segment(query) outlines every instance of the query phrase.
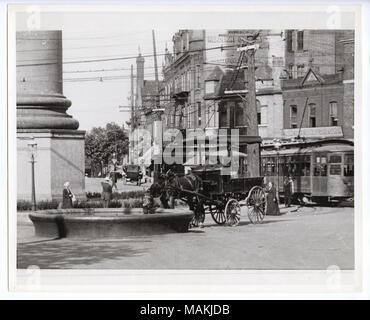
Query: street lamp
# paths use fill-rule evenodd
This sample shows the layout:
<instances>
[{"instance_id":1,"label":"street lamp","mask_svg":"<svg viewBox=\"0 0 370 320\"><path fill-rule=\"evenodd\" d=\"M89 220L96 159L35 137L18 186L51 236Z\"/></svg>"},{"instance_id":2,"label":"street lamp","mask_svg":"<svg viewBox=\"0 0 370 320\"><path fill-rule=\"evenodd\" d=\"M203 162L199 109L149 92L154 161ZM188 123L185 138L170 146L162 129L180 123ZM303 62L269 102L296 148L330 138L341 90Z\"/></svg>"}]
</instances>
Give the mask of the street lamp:
<instances>
[{"instance_id":1,"label":"street lamp","mask_svg":"<svg viewBox=\"0 0 370 320\"><path fill-rule=\"evenodd\" d=\"M34 171L35 158L37 154L37 144L34 139L34 137L32 137L30 142L28 144L28 149L31 160L30 159L31 165L31 177L32 193L31 197L32 205L32 211L36 211L36 205L35 186L35 169Z\"/></svg>"},{"instance_id":2,"label":"street lamp","mask_svg":"<svg viewBox=\"0 0 370 320\"><path fill-rule=\"evenodd\" d=\"M114 166L114 171L116 171L116 164L117 162L116 153L113 153L112 162Z\"/></svg>"},{"instance_id":3,"label":"street lamp","mask_svg":"<svg viewBox=\"0 0 370 320\"><path fill-rule=\"evenodd\" d=\"M274 146L277 152L277 185L278 203L280 203L280 196L279 183L280 179L279 178L280 173L279 166L280 163L279 158L279 151L282 144L280 141L281 140L276 139L274 142Z\"/></svg>"}]
</instances>

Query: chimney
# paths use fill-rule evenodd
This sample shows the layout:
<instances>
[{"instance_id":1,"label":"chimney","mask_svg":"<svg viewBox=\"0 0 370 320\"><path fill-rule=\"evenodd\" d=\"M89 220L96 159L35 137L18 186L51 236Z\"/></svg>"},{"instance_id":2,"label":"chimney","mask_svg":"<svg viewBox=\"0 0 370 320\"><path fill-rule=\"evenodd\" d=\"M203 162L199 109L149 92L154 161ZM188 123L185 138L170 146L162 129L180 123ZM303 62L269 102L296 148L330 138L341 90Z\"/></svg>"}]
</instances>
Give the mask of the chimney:
<instances>
[{"instance_id":1,"label":"chimney","mask_svg":"<svg viewBox=\"0 0 370 320\"><path fill-rule=\"evenodd\" d=\"M139 54L137 58L136 59L137 70L136 75L137 79L136 90L136 96L138 97L139 93L141 96L141 88L143 88L144 84L144 61L145 63L144 57L142 57L140 50L140 46L139 49Z\"/></svg>"}]
</instances>

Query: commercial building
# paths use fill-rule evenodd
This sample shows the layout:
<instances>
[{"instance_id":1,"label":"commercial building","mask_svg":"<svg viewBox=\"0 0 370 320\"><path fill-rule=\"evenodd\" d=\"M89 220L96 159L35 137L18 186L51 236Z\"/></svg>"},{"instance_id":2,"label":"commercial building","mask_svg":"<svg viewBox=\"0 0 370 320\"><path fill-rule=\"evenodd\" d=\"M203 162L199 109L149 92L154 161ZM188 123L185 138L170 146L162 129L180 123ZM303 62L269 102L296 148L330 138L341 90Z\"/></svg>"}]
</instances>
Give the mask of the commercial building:
<instances>
[{"instance_id":1,"label":"commercial building","mask_svg":"<svg viewBox=\"0 0 370 320\"><path fill-rule=\"evenodd\" d=\"M282 84L284 104L283 139L294 138L298 136L311 139L332 138L353 138L354 111L353 95L354 41L354 32L346 30L287 30L286 35L286 60L289 79L284 80Z\"/></svg>"}]
</instances>

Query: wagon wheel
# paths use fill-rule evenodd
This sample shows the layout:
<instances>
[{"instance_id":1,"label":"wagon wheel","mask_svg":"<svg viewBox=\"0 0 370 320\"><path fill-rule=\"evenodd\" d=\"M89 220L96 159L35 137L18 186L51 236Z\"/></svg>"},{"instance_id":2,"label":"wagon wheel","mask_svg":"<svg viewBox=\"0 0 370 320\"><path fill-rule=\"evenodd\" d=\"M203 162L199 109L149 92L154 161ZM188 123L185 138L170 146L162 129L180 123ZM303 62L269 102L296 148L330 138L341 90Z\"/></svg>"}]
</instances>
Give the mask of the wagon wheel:
<instances>
[{"instance_id":1,"label":"wagon wheel","mask_svg":"<svg viewBox=\"0 0 370 320\"><path fill-rule=\"evenodd\" d=\"M204 223L205 217L205 213L203 203L199 201L197 201L194 211L194 215L191 221L190 222L189 227L197 227Z\"/></svg>"},{"instance_id":2,"label":"wagon wheel","mask_svg":"<svg viewBox=\"0 0 370 320\"><path fill-rule=\"evenodd\" d=\"M266 198L265 193L262 187L258 186L254 186L250 191L247 198L248 212L248 217L251 222L251 223L256 224L254 223L259 223L263 220L265 216L266 204Z\"/></svg>"},{"instance_id":3,"label":"wagon wheel","mask_svg":"<svg viewBox=\"0 0 370 320\"><path fill-rule=\"evenodd\" d=\"M238 201L234 199L230 199L227 203L225 209L225 214L228 226L235 226L239 224L240 220L240 215L241 209Z\"/></svg>"},{"instance_id":4,"label":"wagon wheel","mask_svg":"<svg viewBox=\"0 0 370 320\"><path fill-rule=\"evenodd\" d=\"M213 219L216 223L221 225L225 224L226 220L226 217L223 208L218 205L210 204L209 206L209 210Z\"/></svg>"}]
</instances>

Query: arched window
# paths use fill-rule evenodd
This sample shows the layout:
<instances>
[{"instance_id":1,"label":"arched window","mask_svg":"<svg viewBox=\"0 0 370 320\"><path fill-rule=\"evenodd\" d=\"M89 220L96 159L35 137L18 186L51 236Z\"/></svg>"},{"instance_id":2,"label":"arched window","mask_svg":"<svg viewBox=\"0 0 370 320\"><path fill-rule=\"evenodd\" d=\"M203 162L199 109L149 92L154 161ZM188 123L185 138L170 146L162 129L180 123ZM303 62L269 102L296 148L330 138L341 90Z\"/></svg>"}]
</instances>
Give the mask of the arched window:
<instances>
[{"instance_id":1,"label":"arched window","mask_svg":"<svg viewBox=\"0 0 370 320\"><path fill-rule=\"evenodd\" d=\"M331 101L329 104L329 125L332 126L338 126L338 117L337 102L335 101Z\"/></svg>"}]
</instances>

